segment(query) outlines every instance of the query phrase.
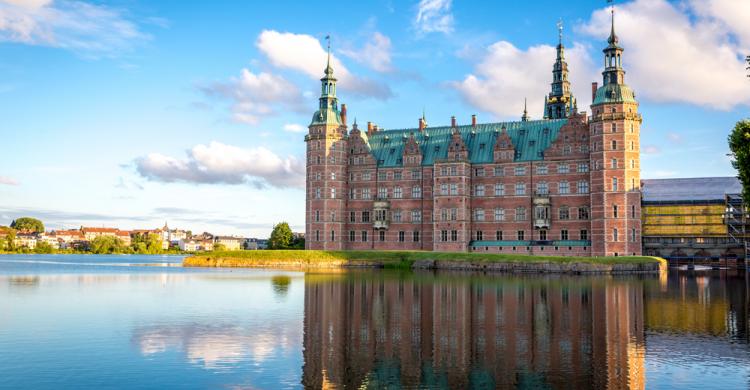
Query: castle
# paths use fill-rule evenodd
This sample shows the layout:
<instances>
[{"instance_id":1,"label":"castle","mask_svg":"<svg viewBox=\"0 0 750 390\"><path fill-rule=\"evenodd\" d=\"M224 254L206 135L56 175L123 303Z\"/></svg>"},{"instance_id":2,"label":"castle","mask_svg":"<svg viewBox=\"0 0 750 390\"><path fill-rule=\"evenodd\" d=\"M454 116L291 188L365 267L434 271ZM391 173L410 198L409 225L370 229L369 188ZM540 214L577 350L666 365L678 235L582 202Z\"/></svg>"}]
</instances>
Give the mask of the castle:
<instances>
[{"instance_id":1,"label":"castle","mask_svg":"<svg viewBox=\"0 0 750 390\"><path fill-rule=\"evenodd\" d=\"M459 125L453 116L450 126L430 127L423 114L415 129L384 130L369 122L366 129L360 129L355 121L349 130L345 105L339 105L336 95L336 79L329 59L322 82L318 111L314 113L306 138L306 248L329 250L396 249L446 251L464 251L545 255L610 256L641 254L640 127L642 121L634 91L625 84L621 59L623 51L615 31L613 14L612 27L604 53L603 86L593 83L591 113L578 111L576 99L571 92L561 33L554 65L551 91L545 98L544 119L530 120L525 110L520 122L478 123L474 115L469 125Z\"/></svg>"}]
</instances>

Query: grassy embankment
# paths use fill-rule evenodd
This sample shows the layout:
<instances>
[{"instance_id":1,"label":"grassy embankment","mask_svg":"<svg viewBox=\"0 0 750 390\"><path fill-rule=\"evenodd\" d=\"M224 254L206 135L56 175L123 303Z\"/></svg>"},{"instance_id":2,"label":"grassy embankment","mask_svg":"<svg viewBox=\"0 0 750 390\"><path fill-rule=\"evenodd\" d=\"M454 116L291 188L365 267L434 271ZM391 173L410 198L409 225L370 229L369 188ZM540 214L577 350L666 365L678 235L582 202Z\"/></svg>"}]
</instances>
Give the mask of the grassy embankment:
<instances>
[{"instance_id":1,"label":"grassy embankment","mask_svg":"<svg viewBox=\"0 0 750 390\"><path fill-rule=\"evenodd\" d=\"M645 256L593 257L541 256L506 254L429 252L423 251L331 251L309 250L256 250L254 251L229 251L215 252L188 257L182 262L186 266L256 267L268 267L289 265L317 267L364 266L381 266L387 268L411 268L414 263L419 261L482 263L509 263L566 264L599 265L606 266L628 264L662 264L663 259Z\"/></svg>"}]
</instances>

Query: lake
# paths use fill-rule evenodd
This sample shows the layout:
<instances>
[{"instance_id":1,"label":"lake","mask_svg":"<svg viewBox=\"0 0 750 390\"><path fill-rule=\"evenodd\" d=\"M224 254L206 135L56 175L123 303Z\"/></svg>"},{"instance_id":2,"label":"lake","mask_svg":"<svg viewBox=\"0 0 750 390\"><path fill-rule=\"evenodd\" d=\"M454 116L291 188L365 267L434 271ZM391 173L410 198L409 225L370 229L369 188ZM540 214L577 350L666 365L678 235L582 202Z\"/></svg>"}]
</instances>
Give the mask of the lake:
<instances>
[{"instance_id":1,"label":"lake","mask_svg":"<svg viewBox=\"0 0 750 390\"><path fill-rule=\"evenodd\" d=\"M641 388L750 389L750 291L745 271L673 271L661 276L606 277L488 275L464 273L403 272L370 270L310 273L274 270L181 268L181 257L65 255L0 255L0 388L16 389L105 388L217 388L240 389L322 388L537 388L600 389Z\"/></svg>"}]
</instances>

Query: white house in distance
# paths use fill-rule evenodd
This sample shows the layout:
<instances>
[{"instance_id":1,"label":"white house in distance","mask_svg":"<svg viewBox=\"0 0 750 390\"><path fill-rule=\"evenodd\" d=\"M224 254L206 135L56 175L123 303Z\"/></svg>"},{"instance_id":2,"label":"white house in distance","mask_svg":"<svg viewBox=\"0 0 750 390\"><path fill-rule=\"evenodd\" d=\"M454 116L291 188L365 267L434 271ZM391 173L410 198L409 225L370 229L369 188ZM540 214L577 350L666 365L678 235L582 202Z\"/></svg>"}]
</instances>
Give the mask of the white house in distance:
<instances>
[{"instance_id":1,"label":"white house in distance","mask_svg":"<svg viewBox=\"0 0 750 390\"><path fill-rule=\"evenodd\" d=\"M215 236L214 239L214 245L218 244L222 244L227 250L240 250L242 244L245 239L240 237L226 236Z\"/></svg>"}]
</instances>

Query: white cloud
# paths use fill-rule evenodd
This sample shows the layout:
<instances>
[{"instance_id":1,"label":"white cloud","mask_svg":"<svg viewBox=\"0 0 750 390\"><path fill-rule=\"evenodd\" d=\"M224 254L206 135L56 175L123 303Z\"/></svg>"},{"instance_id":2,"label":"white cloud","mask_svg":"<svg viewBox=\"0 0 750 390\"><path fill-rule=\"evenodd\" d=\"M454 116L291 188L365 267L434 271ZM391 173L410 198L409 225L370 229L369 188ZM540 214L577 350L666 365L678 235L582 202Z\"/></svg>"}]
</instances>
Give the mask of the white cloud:
<instances>
[{"instance_id":1,"label":"white cloud","mask_svg":"<svg viewBox=\"0 0 750 390\"><path fill-rule=\"evenodd\" d=\"M19 182L16 180L10 177L4 176L0 176L0 185L4 185L15 186L19 185Z\"/></svg>"},{"instance_id":2,"label":"white cloud","mask_svg":"<svg viewBox=\"0 0 750 390\"><path fill-rule=\"evenodd\" d=\"M320 79L323 75L327 58L327 52L316 38L305 34L283 33L272 30L264 30L258 38L256 44L258 48L268 59L273 66L280 68L296 70L305 74L315 80ZM392 92L387 85L373 80L353 75L341 62L336 56L332 55L331 60L335 75L339 81L339 90L355 95L380 99L386 99L392 96Z\"/></svg>"},{"instance_id":3,"label":"white cloud","mask_svg":"<svg viewBox=\"0 0 750 390\"><path fill-rule=\"evenodd\" d=\"M421 34L435 32L440 32L448 35L454 31L454 18L451 12L452 0L420 0L418 5L417 14L413 23L415 30Z\"/></svg>"},{"instance_id":4,"label":"white cloud","mask_svg":"<svg viewBox=\"0 0 750 390\"><path fill-rule=\"evenodd\" d=\"M645 154L655 155L661 153L661 149L658 147L654 145L647 145L642 148L642 152Z\"/></svg>"},{"instance_id":5,"label":"white cloud","mask_svg":"<svg viewBox=\"0 0 750 390\"><path fill-rule=\"evenodd\" d=\"M307 128L299 124L291 123L289 124L285 124L283 127L284 131L295 133L301 133L307 131Z\"/></svg>"},{"instance_id":6,"label":"white cloud","mask_svg":"<svg viewBox=\"0 0 750 390\"><path fill-rule=\"evenodd\" d=\"M451 83L469 103L478 108L502 117L520 117L523 112L524 97L528 98L529 114L534 118L541 118L545 95L549 93L552 79L552 70L556 57L556 48L546 45L533 46L523 51L507 41L500 41L491 45L482 53L483 57L472 73L466 76L463 81ZM585 46L576 42L572 48L565 48L565 58L568 63L572 90L577 99L579 111L586 110L591 101L590 83L595 75L594 66Z\"/></svg>"},{"instance_id":7,"label":"white cloud","mask_svg":"<svg viewBox=\"0 0 750 390\"><path fill-rule=\"evenodd\" d=\"M393 70L391 62L391 39L377 31L372 34L370 38L360 50L341 50L342 54L356 61L365 65L378 72L389 72Z\"/></svg>"},{"instance_id":8,"label":"white cloud","mask_svg":"<svg viewBox=\"0 0 750 390\"><path fill-rule=\"evenodd\" d=\"M121 11L107 6L72 0L0 0L0 40L67 49L89 57L115 56L132 47L135 42L150 38L147 34L140 31L136 23L127 19Z\"/></svg>"},{"instance_id":9,"label":"white cloud","mask_svg":"<svg viewBox=\"0 0 750 390\"><path fill-rule=\"evenodd\" d=\"M248 69L243 69L239 78L236 78L224 83L218 83L200 88L209 96L216 96L228 99L231 103L232 118L239 123L258 124L262 117L276 114L280 110L290 110L298 112L305 112L302 95L298 88L281 76L263 72L256 74Z\"/></svg>"},{"instance_id":10,"label":"white cloud","mask_svg":"<svg viewBox=\"0 0 750 390\"><path fill-rule=\"evenodd\" d=\"M149 180L165 182L187 182L199 184L242 184L249 183L261 189L268 185L279 188L304 188L305 168L304 162L292 156L285 158L280 157L264 147L245 149L214 141L207 145L198 145L187 151L187 158L179 159L155 153L136 159L135 163L138 173Z\"/></svg>"},{"instance_id":11,"label":"white cloud","mask_svg":"<svg viewBox=\"0 0 750 390\"><path fill-rule=\"evenodd\" d=\"M676 5L663 0L637 0L617 7L615 18L616 31L624 48L623 63L627 71L626 80L641 96L659 102L680 102L727 110L739 104L750 105L750 89L747 85L743 56L750 46L750 8L745 0L702 0ZM589 20L579 28L583 33L604 41L610 32L610 15L608 9L601 9L594 12Z\"/></svg>"}]
</instances>

